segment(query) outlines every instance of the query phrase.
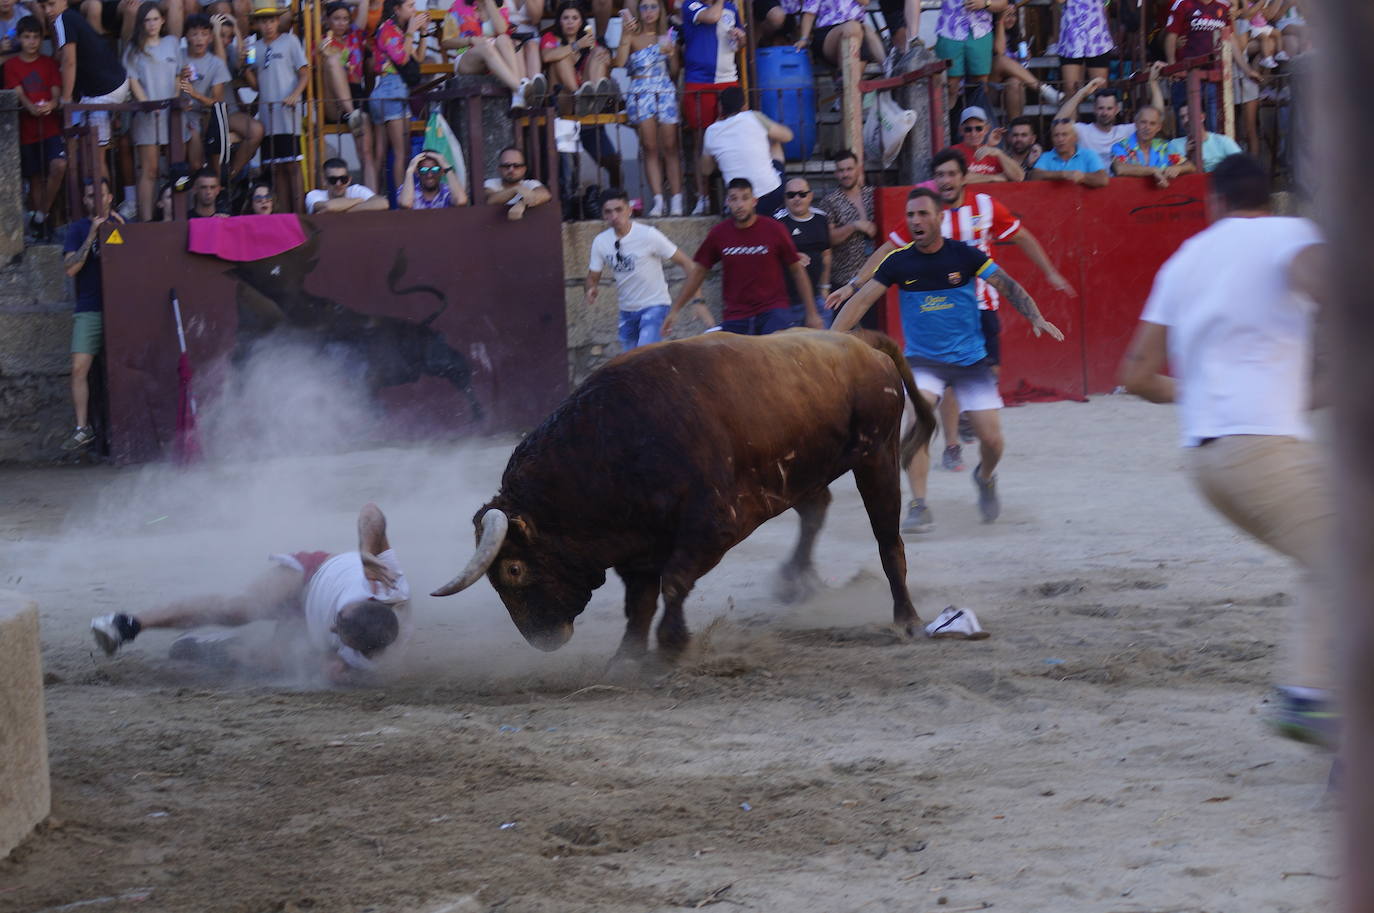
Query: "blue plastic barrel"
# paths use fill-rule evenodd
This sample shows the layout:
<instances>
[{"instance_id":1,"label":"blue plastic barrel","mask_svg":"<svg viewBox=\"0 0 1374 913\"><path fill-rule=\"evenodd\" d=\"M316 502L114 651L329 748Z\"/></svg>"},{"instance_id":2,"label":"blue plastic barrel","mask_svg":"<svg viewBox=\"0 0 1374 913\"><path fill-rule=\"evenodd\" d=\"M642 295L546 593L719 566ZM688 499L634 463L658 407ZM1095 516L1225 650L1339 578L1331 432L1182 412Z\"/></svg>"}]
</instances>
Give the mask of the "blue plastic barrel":
<instances>
[{"instance_id":1,"label":"blue plastic barrel","mask_svg":"<svg viewBox=\"0 0 1374 913\"><path fill-rule=\"evenodd\" d=\"M791 128L795 138L783 147L787 160L800 160L808 158L816 146L817 119L814 82L809 54L790 46L773 46L756 49L757 88L759 95L759 109L768 117Z\"/></svg>"}]
</instances>

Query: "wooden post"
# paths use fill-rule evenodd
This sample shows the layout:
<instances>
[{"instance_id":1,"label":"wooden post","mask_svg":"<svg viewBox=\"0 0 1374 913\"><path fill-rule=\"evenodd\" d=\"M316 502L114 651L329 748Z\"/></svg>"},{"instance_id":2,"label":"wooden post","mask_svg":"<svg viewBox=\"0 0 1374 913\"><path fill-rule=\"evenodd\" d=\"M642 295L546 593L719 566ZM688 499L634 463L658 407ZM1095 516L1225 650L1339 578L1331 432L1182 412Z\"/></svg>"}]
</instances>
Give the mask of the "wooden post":
<instances>
[{"instance_id":1,"label":"wooden post","mask_svg":"<svg viewBox=\"0 0 1374 913\"><path fill-rule=\"evenodd\" d=\"M1189 136L1193 141L1193 150L1192 161L1198 172L1204 172L1203 145L1206 133L1205 116L1206 112L1203 101L1202 78L1202 70L1195 66L1187 71L1187 101L1189 112Z\"/></svg>"},{"instance_id":2,"label":"wooden post","mask_svg":"<svg viewBox=\"0 0 1374 913\"><path fill-rule=\"evenodd\" d=\"M1374 525L1369 521L1374 507L1374 403L1367 395L1374 381L1374 360L1368 356L1374 341L1370 288L1356 278L1331 276L1334 372L1336 469L1334 477L1339 524L1336 542L1338 606L1346 725L1343 811L1346 855L1339 863L1347 913L1366 913L1374 909L1374 785L1365 775L1374 761ZM1328 175L1320 205L1324 232L1332 247L1331 264L1360 263L1374 248L1374 226L1368 215L1374 203L1374 186L1367 177L1367 143L1374 139L1374 124L1366 118L1349 116L1365 95L1368 29L1374 28L1374 6L1366 0L1333 0L1311 7L1318 34L1320 81L1316 89L1301 96L1311 102L1317 128L1308 140L1326 159L1316 166Z\"/></svg>"},{"instance_id":3,"label":"wooden post","mask_svg":"<svg viewBox=\"0 0 1374 913\"><path fill-rule=\"evenodd\" d=\"M1230 30L1226 28L1222 42L1220 70L1221 77L1220 96L1222 111L1220 131L1230 138L1234 139L1236 130L1235 119L1234 88L1234 49L1230 39Z\"/></svg>"},{"instance_id":4,"label":"wooden post","mask_svg":"<svg viewBox=\"0 0 1374 913\"><path fill-rule=\"evenodd\" d=\"M862 93L859 88L863 65L860 57L861 39L851 37L843 39L840 58L842 81L842 134L845 145L857 157L860 170L864 168Z\"/></svg>"}]
</instances>

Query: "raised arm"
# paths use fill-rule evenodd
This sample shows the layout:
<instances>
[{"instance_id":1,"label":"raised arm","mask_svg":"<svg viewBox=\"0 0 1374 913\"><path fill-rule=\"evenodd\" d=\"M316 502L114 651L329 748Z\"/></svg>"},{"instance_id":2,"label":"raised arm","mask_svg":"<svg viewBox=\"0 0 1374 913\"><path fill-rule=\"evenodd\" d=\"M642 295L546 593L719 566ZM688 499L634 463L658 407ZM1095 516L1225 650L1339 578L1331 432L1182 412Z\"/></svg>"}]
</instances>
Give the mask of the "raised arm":
<instances>
[{"instance_id":1,"label":"raised arm","mask_svg":"<svg viewBox=\"0 0 1374 913\"><path fill-rule=\"evenodd\" d=\"M1072 96L1064 101L1056 115L1055 120L1066 119L1076 122L1079 105L1096 91L1106 85L1106 80L1097 76L1085 84Z\"/></svg>"},{"instance_id":2,"label":"raised arm","mask_svg":"<svg viewBox=\"0 0 1374 913\"><path fill-rule=\"evenodd\" d=\"M698 13L693 20L693 24L714 24L719 21L724 12L724 0L713 0L707 8Z\"/></svg>"},{"instance_id":3,"label":"raised arm","mask_svg":"<svg viewBox=\"0 0 1374 913\"><path fill-rule=\"evenodd\" d=\"M1061 331L1042 316L1035 302L1026 290L1003 269L999 268L990 276L985 279L1019 313L1028 320L1036 337L1044 332L1057 341L1063 341L1064 337Z\"/></svg>"},{"instance_id":4,"label":"raised arm","mask_svg":"<svg viewBox=\"0 0 1374 913\"><path fill-rule=\"evenodd\" d=\"M369 502L362 507L357 520L358 542L359 551L366 554L378 555L390 549L390 545L386 534L386 520L384 515L375 503Z\"/></svg>"},{"instance_id":5,"label":"raised arm","mask_svg":"<svg viewBox=\"0 0 1374 913\"><path fill-rule=\"evenodd\" d=\"M764 125L770 142L785 144L792 141L794 134L791 128L772 120L760 112L754 113Z\"/></svg>"}]
</instances>

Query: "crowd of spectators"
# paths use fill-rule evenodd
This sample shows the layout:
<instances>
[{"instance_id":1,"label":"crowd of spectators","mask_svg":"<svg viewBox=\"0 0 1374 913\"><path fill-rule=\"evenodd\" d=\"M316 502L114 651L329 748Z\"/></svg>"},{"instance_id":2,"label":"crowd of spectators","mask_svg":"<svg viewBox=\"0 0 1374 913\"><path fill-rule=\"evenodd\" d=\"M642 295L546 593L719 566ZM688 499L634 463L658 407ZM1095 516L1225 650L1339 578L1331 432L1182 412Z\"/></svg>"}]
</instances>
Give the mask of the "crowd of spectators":
<instances>
[{"instance_id":1,"label":"crowd of spectators","mask_svg":"<svg viewBox=\"0 0 1374 913\"><path fill-rule=\"evenodd\" d=\"M845 39L855 40L872 76L891 71L916 37L920 0L883 0L879 18L858 0L630 0L456 0L444 11L416 8L427 0L331 0L320 8L266 5L301 0L80 0L0 0L4 86L20 92L22 163L31 240L50 240L67 167L62 105L183 99L181 161L172 161L169 111L92 112L88 124L106 149L97 174L110 180L120 214L129 221L171 218L170 194L189 190L193 176L208 168L218 176L217 213L257 212L256 189L265 183L274 212L463 206L473 202L444 152L412 145L423 106L409 99L422 71L490 75L509 88L514 112L553 106L565 118L580 119L580 144L611 185L623 185L621 158L600 114L611 114L634 130L645 193L630 200L647 217L687 214L695 186L693 215L711 211L711 179L747 178L762 213L783 210L786 175L782 147L793 139L793 128L753 110L740 86L741 53L752 43L808 49L818 65L837 65ZM1234 52L1235 100L1247 150L1259 146L1259 103L1291 61L1311 48L1298 0L1180 0L1152 3L1164 27L1149 47L1148 103L1131 75L1140 13L1096 0L1053 0L1053 21L1028 25L1030 9L1006 0L942 0L935 26L934 53L947 61L947 95L970 183L1044 178L1102 187L1113 175L1151 177L1162 186L1192 168L1185 78L1160 67L1214 53L1227 41ZM841 276L855 267L843 246L873 241L862 175L841 166L831 216L846 218L834 269ZM303 174L303 101L316 71L321 118L339 125L332 147L351 134L351 149ZM1220 132L1219 85L1202 83L1203 163L1217 162L1237 146ZM489 189L508 178L503 172L487 181L487 202L510 204L513 218L533 204L531 195ZM1043 79L1055 71L1028 63L1033 40L1037 52L1057 55L1058 89ZM341 198L328 172L340 161L349 178ZM303 41L307 15L320 16L319 40ZM1025 115L1027 92L1042 102L1039 117ZM1090 102L1093 116L1080 124L1080 110ZM361 207L362 190L380 199Z\"/></svg>"}]
</instances>

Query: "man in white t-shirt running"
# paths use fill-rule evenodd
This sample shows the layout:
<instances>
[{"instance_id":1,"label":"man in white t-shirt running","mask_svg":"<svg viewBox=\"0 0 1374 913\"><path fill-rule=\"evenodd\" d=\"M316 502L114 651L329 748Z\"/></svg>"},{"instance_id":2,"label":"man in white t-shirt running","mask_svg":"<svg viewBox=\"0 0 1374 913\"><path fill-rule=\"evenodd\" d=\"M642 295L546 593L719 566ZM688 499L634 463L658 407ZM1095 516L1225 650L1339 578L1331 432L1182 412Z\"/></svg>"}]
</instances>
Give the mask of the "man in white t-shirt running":
<instances>
[{"instance_id":1,"label":"man in white t-shirt running","mask_svg":"<svg viewBox=\"0 0 1374 913\"><path fill-rule=\"evenodd\" d=\"M1198 487L1212 505L1236 526L1298 562L1308 579L1292 618L1289 658L1270 725L1292 739L1333 746L1338 734L1334 608L1328 571L1335 517L1325 469L1305 413L1311 408L1314 318L1329 270L1318 230L1309 220L1271 215L1269 174L1257 161L1240 154L1227 157L1212 174L1207 205L1215 223L1186 242L1160 269L1120 373L1127 390L1157 404L1177 402L1183 447ZM1175 376L1160 374L1167 361Z\"/></svg>"},{"instance_id":2,"label":"man in white t-shirt running","mask_svg":"<svg viewBox=\"0 0 1374 913\"><path fill-rule=\"evenodd\" d=\"M351 679L354 673L371 671L384 650L397 648L410 636L409 586L386 536L386 519L375 503L363 506L358 517L358 550L335 555L325 552L300 552L270 556L273 566L250 583L242 593L232 596L205 596L180 600L145 612L105 614L90 621L95 642L109 656L148 628L192 628L207 625L239 626L262 620L276 621L282 633L275 640L281 657L298 650L320 660L324 674L334 683ZM185 636L173 643L171 657L227 664L240 660L223 638Z\"/></svg>"},{"instance_id":3,"label":"man in white t-shirt running","mask_svg":"<svg viewBox=\"0 0 1374 913\"><path fill-rule=\"evenodd\" d=\"M611 189L602 195L602 215L609 228L597 235L592 242L585 288L586 303L589 308L596 303L603 271L609 264L617 289L619 313L618 332L622 352L661 340L661 328L671 305L671 299L663 271L663 261L669 260L677 264L686 275L691 272L692 260L661 232L654 227L633 221L627 192L621 189Z\"/></svg>"}]
</instances>

